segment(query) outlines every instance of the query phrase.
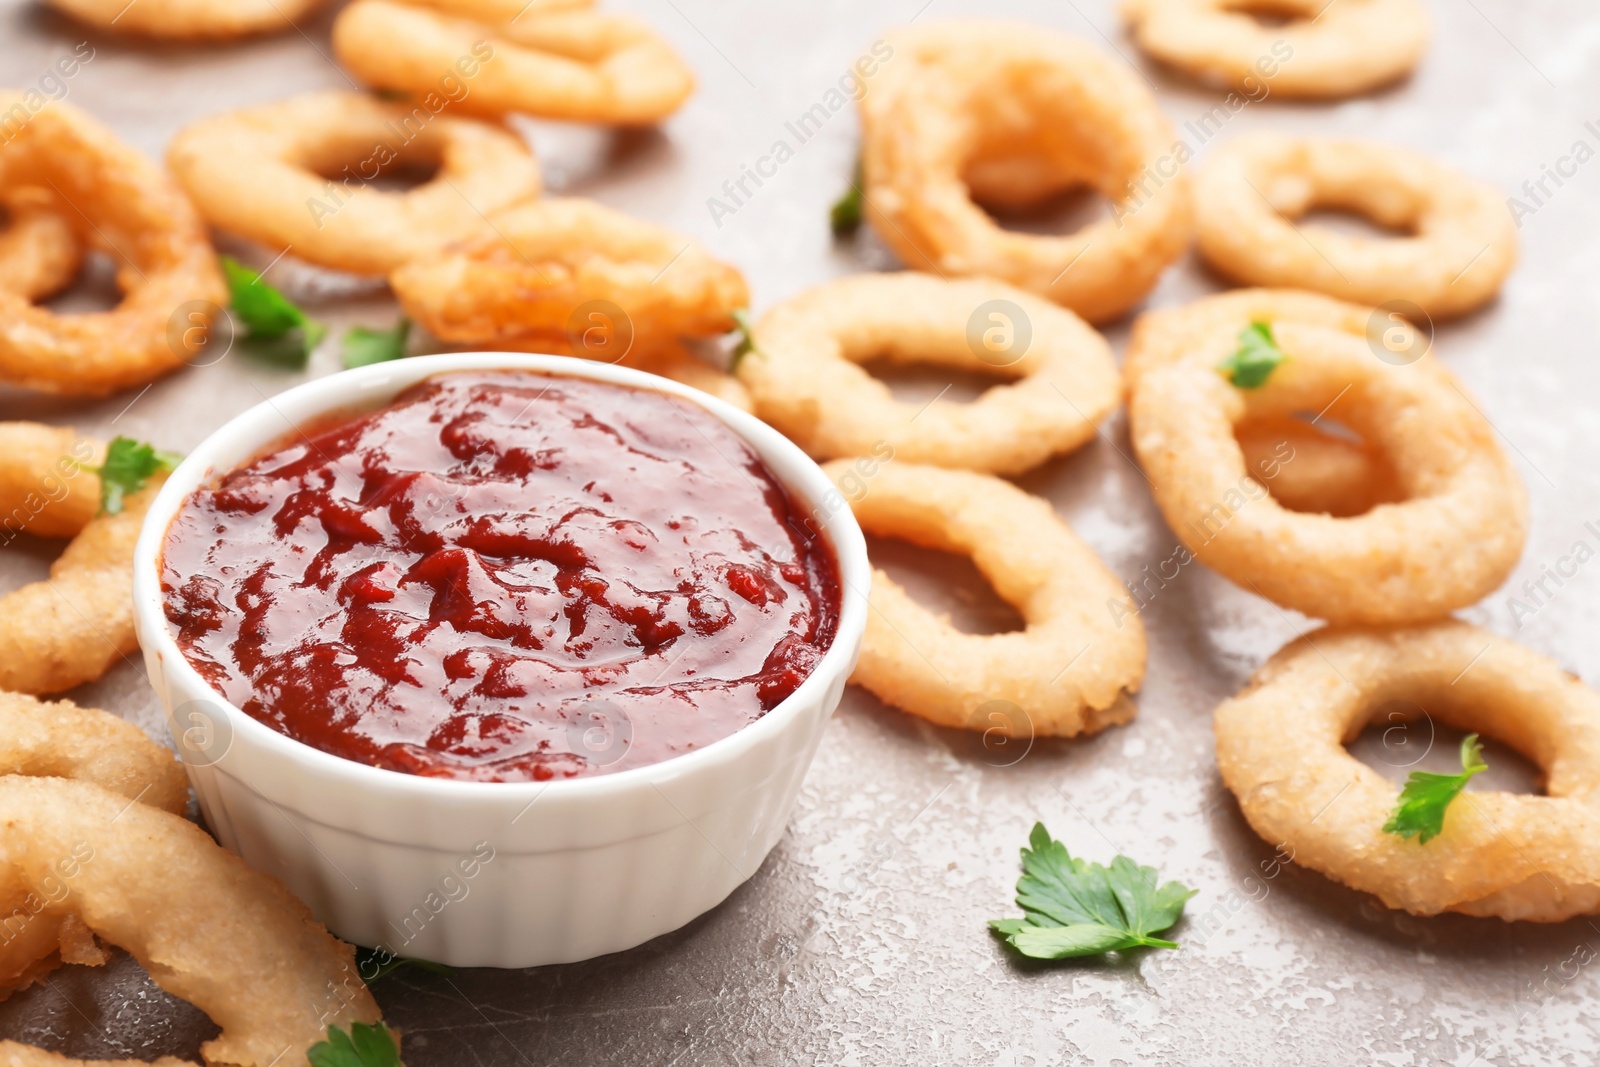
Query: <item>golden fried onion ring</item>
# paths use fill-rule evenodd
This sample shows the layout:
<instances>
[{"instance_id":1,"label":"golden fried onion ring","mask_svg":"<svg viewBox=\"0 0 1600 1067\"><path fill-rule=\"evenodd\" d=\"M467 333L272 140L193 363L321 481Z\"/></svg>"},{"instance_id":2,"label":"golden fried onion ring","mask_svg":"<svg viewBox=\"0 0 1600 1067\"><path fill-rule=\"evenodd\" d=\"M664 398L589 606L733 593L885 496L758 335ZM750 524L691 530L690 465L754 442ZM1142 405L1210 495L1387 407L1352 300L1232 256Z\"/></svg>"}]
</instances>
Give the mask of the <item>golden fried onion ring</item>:
<instances>
[{"instance_id":1,"label":"golden fried onion ring","mask_svg":"<svg viewBox=\"0 0 1600 1067\"><path fill-rule=\"evenodd\" d=\"M100 677L113 665L137 648L133 622L132 571L133 550L147 507L164 477L157 477L142 491L125 499L123 510L114 515L102 514L87 523L52 566L48 579L28 584L0 597L0 690L38 694L61 692Z\"/></svg>"},{"instance_id":2,"label":"golden fried onion ring","mask_svg":"<svg viewBox=\"0 0 1600 1067\"><path fill-rule=\"evenodd\" d=\"M1397 908L1425 916L1447 911L1549 923L1600 911L1600 696L1548 659L1495 634L1452 620L1414 628L1386 630L1319 630L1289 645L1260 669L1244 691L1218 708L1215 718L1219 770L1257 834L1292 848L1296 861ZM1546 795L1518 795L1467 788L1447 809L1442 834L1425 844L1381 831L1399 796L1396 786L1344 750L1380 708L1399 700L1416 705L1443 724L1483 733L1512 746L1538 764L1547 777Z\"/></svg>"},{"instance_id":3,"label":"golden fried onion ring","mask_svg":"<svg viewBox=\"0 0 1600 1067\"><path fill-rule=\"evenodd\" d=\"M1521 553L1527 529L1527 493L1488 423L1447 370L1428 354L1402 366L1378 359L1361 329L1371 312L1309 294L1244 289L1147 315L1127 357L1131 438L1164 515L1180 539L1202 562L1278 604L1333 622L1375 624L1427 621L1479 600L1504 580ZM1234 429L1243 423L1319 411L1342 398L1342 419L1390 462L1405 498L1350 517L1293 512L1268 495L1247 470ZM1261 388L1246 390L1231 385L1216 366L1237 348L1239 332L1253 321L1268 322L1286 358Z\"/></svg>"},{"instance_id":4,"label":"golden fried onion ring","mask_svg":"<svg viewBox=\"0 0 1600 1067\"><path fill-rule=\"evenodd\" d=\"M1390 464L1380 451L1367 444L1320 431L1298 418L1270 418L1239 424L1235 433L1248 471L1272 472L1271 478L1260 478L1275 499L1289 510L1345 517L1363 514L1380 504L1400 502L1405 497Z\"/></svg>"},{"instance_id":5,"label":"golden fried onion ring","mask_svg":"<svg viewBox=\"0 0 1600 1067\"><path fill-rule=\"evenodd\" d=\"M1254 99L1265 85L1270 93L1302 98L1331 98L1355 95L1402 78L1414 69L1427 45L1430 24L1422 0L1272 0L1271 9L1294 19L1284 26L1262 25L1239 0L1123 0L1120 12L1138 46L1157 59L1207 80L1247 91Z\"/></svg>"},{"instance_id":6,"label":"golden fried onion ring","mask_svg":"<svg viewBox=\"0 0 1600 1067\"><path fill-rule=\"evenodd\" d=\"M96 935L132 954L164 990L196 1005L221 1027L221 1034L201 1047L206 1063L258 1067L306 1067L305 1050L324 1036L328 1025L378 1021L379 1012L357 970L352 947L333 938L279 881L253 870L187 820L82 782L12 776L0 780L0 900L31 892L50 899L53 882L65 879L71 890L44 914L74 915ZM75 860L70 878L59 864ZM14 1048L0 1043L0 1062ZM0 945L0 967L7 948Z\"/></svg>"},{"instance_id":7,"label":"golden fried onion ring","mask_svg":"<svg viewBox=\"0 0 1600 1067\"><path fill-rule=\"evenodd\" d=\"M79 435L73 429L28 422L0 422L0 527L10 533L21 532L48 538L76 536L94 517L100 508L100 485L98 477L84 468L100 466L104 453L104 444Z\"/></svg>"},{"instance_id":8,"label":"golden fried onion ring","mask_svg":"<svg viewBox=\"0 0 1600 1067\"><path fill-rule=\"evenodd\" d=\"M186 811L189 781L170 749L152 742L137 726L109 713L64 702L45 703L21 694L0 693L0 775L70 778L93 783L132 802L144 803L179 816ZM75 915L43 915L43 899L24 896L0 900L0 998L35 981L64 962L98 965L105 961L104 953Z\"/></svg>"},{"instance_id":9,"label":"golden fried onion ring","mask_svg":"<svg viewBox=\"0 0 1600 1067\"><path fill-rule=\"evenodd\" d=\"M674 112L694 90L694 75L681 59L651 28L628 16L585 10L552 10L546 5L508 16L506 3L471 14L467 4L389 0L355 0L340 14L333 27L333 47L341 63L370 86L419 94L436 90L441 77L451 72L462 57L472 56L483 62L469 80L460 106L482 113L524 112L549 118L631 125L653 124Z\"/></svg>"},{"instance_id":10,"label":"golden fried onion ring","mask_svg":"<svg viewBox=\"0 0 1600 1067\"><path fill-rule=\"evenodd\" d=\"M605 330L619 329L614 320L618 308L628 321L627 332L650 345L681 336L710 336L733 328L732 312L747 305L750 293L739 270L718 261L688 237L580 198L546 198L518 206L493 217L494 232L404 265L390 276L391 285L405 312L440 339L492 345L531 337L566 338L579 307L599 301L612 306L594 310Z\"/></svg>"},{"instance_id":11,"label":"golden fried onion ring","mask_svg":"<svg viewBox=\"0 0 1600 1067\"><path fill-rule=\"evenodd\" d=\"M47 0L52 6L85 23L102 28L142 36L185 40L202 39L221 39L286 31L296 27L296 20L324 4L324 0L135 0Z\"/></svg>"},{"instance_id":12,"label":"golden fried onion ring","mask_svg":"<svg viewBox=\"0 0 1600 1067\"><path fill-rule=\"evenodd\" d=\"M24 694L0 692L0 775L70 778L90 782L129 799L179 815L186 811L189 786L187 776L171 750L150 740L138 726L110 713L65 701L45 702Z\"/></svg>"},{"instance_id":13,"label":"golden fried onion ring","mask_svg":"<svg viewBox=\"0 0 1600 1067\"><path fill-rule=\"evenodd\" d=\"M387 103L361 93L325 90L203 119L181 130L168 148L168 163L209 223L321 266L361 273L385 273L446 243L490 230L485 215L540 194L541 180L537 164L524 142L497 124L436 113L424 106ZM434 178L403 193L373 188L370 181L397 166L438 164Z\"/></svg>"},{"instance_id":14,"label":"golden fried onion ring","mask_svg":"<svg viewBox=\"0 0 1600 1067\"><path fill-rule=\"evenodd\" d=\"M1371 306L1406 300L1434 318L1461 314L1494 297L1516 258L1516 228L1501 192L1438 161L1401 147L1368 141L1261 133L1234 138L1213 153L1196 181L1199 250L1212 266L1241 284L1303 288ZM1390 239L1355 236L1313 224L1297 225L1296 219L1315 208L1344 209L1409 235Z\"/></svg>"},{"instance_id":15,"label":"golden fried onion ring","mask_svg":"<svg viewBox=\"0 0 1600 1067\"><path fill-rule=\"evenodd\" d=\"M903 461L1012 475L1083 445L1119 400L1120 385L1108 344L1072 312L991 278L947 281L920 273L852 275L813 288L771 309L756 327L756 348L738 363L737 375L751 391L759 415L820 459L865 455L886 442ZM905 404L858 364L881 356L897 363L927 363L1007 378L969 404L936 399L929 405ZM999 328L1010 341L996 348L984 347L984 334Z\"/></svg>"},{"instance_id":16,"label":"golden fried onion ring","mask_svg":"<svg viewBox=\"0 0 1600 1067\"><path fill-rule=\"evenodd\" d=\"M1141 299L1190 242L1192 226L1189 188L1174 151L1175 137L1148 90L1122 61L1104 56L1083 42L1036 26L989 22L924 23L892 34L893 56L869 78L861 108L866 210L877 232L908 267L943 274L991 276L1052 299L1095 323L1115 318ZM1063 237L1004 231L973 199L1016 207L1086 185L1111 200L1116 214Z\"/></svg>"},{"instance_id":17,"label":"golden fried onion ring","mask_svg":"<svg viewBox=\"0 0 1600 1067\"><path fill-rule=\"evenodd\" d=\"M1045 502L993 476L907 464L893 457L859 483L855 465L844 459L825 465L866 532L969 557L999 595L1018 610L1027 625L1021 632L967 635L916 602L882 570L873 571L868 621L859 663L852 679L889 704L942 726L999 731L1010 737L1073 736L1128 722L1137 710L1130 696L1142 682L1146 658L1145 632L1125 588ZM980 710L994 701L1010 702L1018 711L989 719ZM1126 611L1107 611L1112 603L1125 604Z\"/></svg>"},{"instance_id":18,"label":"golden fried onion ring","mask_svg":"<svg viewBox=\"0 0 1600 1067\"><path fill-rule=\"evenodd\" d=\"M82 264L86 247L78 240L69 219L51 208L48 190L23 188L0 192L0 217L4 220L0 232L0 290L14 292L32 303L47 299L68 286L76 276Z\"/></svg>"},{"instance_id":19,"label":"golden fried onion ring","mask_svg":"<svg viewBox=\"0 0 1600 1067\"><path fill-rule=\"evenodd\" d=\"M123 302L112 311L61 315L33 305L25 294L0 288L0 380L69 395L100 395L148 381L177 368L198 354L169 337L168 323L183 308L197 309L185 322L205 326L228 298L207 237L188 200L158 168L82 111L62 102L51 102L19 124L0 145L0 188L28 187L49 191L48 208L71 224L80 243L114 258ZM0 116L22 108L19 94L0 91Z\"/></svg>"}]
</instances>

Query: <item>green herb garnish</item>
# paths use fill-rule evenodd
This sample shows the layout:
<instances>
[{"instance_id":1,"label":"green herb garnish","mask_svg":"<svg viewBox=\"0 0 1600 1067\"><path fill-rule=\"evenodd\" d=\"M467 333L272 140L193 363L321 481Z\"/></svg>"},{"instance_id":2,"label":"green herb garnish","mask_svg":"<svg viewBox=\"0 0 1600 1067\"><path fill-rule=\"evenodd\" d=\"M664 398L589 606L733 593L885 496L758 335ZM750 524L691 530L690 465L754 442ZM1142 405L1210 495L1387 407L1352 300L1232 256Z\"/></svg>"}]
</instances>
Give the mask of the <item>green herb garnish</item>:
<instances>
[{"instance_id":1,"label":"green herb garnish","mask_svg":"<svg viewBox=\"0 0 1600 1067\"><path fill-rule=\"evenodd\" d=\"M736 369L740 361L749 354L760 351L754 339L753 326L747 309L735 309L731 314L739 334L739 339L733 353L730 369Z\"/></svg>"},{"instance_id":2,"label":"green herb garnish","mask_svg":"<svg viewBox=\"0 0 1600 1067\"><path fill-rule=\"evenodd\" d=\"M393 1035L382 1022L372 1025L356 1022L351 1024L348 1034L337 1026L329 1027L327 1039L312 1046L305 1054L312 1067L403 1067Z\"/></svg>"},{"instance_id":3,"label":"green herb garnish","mask_svg":"<svg viewBox=\"0 0 1600 1067\"><path fill-rule=\"evenodd\" d=\"M395 972L409 968L450 976L456 973L454 969L446 965L415 958L400 957L385 950L357 948L357 969L368 986Z\"/></svg>"},{"instance_id":4,"label":"green herb garnish","mask_svg":"<svg viewBox=\"0 0 1600 1067\"><path fill-rule=\"evenodd\" d=\"M401 318L393 328L388 330L378 330L362 327L354 327L345 333L342 340L343 366L347 369L400 359L404 354L411 327L410 319Z\"/></svg>"},{"instance_id":5,"label":"green herb garnish","mask_svg":"<svg viewBox=\"0 0 1600 1067\"><path fill-rule=\"evenodd\" d=\"M79 466L99 477L101 512L110 515L119 514L123 509L125 497L142 489L155 474L174 469L183 457L178 454L155 449L152 445L119 435L109 443L103 463L99 467Z\"/></svg>"},{"instance_id":6,"label":"green herb garnish","mask_svg":"<svg viewBox=\"0 0 1600 1067\"><path fill-rule=\"evenodd\" d=\"M1486 769L1478 734L1472 734L1463 739L1460 750L1460 758L1463 770L1460 774L1448 775L1420 771L1412 772L1403 786L1397 805L1382 830L1408 838L1418 835L1419 843L1424 844L1441 833L1446 809L1463 790L1469 779Z\"/></svg>"},{"instance_id":7,"label":"green herb garnish","mask_svg":"<svg viewBox=\"0 0 1600 1067\"><path fill-rule=\"evenodd\" d=\"M830 209L830 223L833 235L840 238L849 236L858 230L862 222L864 209L864 195L862 189L864 178L862 164L858 158L849 188L834 203Z\"/></svg>"},{"instance_id":8,"label":"green herb garnish","mask_svg":"<svg viewBox=\"0 0 1600 1067\"><path fill-rule=\"evenodd\" d=\"M990 920L990 928L1023 955L1044 960L1096 955L1139 947L1178 948L1175 942L1149 936L1172 927L1182 914L1185 902L1197 892L1173 880L1157 887L1157 872L1119 854L1109 867L1071 857L1063 843L1052 840L1043 823L1036 823L1030 835L1030 846L1021 850L1023 873L1017 884L1017 902L1027 915L1023 918Z\"/></svg>"},{"instance_id":9,"label":"green herb garnish","mask_svg":"<svg viewBox=\"0 0 1600 1067\"><path fill-rule=\"evenodd\" d=\"M1241 389L1255 389L1263 386L1273 372L1287 357L1278 346L1268 323L1255 321L1238 334L1239 348L1218 366L1232 384Z\"/></svg>"},{"instance_id":10,"label":"green herb garnish","mask_svg":"<svg viewBox=\"0 0 1600 1067\"><path fill-rule=\"evenodd\" d=\"M246 328L245 341L257 343L257 352L276 361L304 367L312 351L326 334L326 327L310 318L278 290L264 281L259 273L241 264L231 257L223 256L220 261L230 291L231 309Z\"/></svg>"}]
</instances>

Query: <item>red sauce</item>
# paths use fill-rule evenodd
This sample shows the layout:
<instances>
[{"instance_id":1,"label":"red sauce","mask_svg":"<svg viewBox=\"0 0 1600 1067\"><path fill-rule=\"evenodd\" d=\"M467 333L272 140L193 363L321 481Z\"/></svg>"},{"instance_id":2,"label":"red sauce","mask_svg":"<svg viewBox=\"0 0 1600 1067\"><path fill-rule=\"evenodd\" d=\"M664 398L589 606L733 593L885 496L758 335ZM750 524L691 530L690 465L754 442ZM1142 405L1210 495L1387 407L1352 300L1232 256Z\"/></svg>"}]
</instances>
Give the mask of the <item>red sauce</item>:
<instances>
[{"instance_id":1,"label":"red sauce","mask_svg":"<svg viewBox=\"0 0 1600 1067\"><path fill-rule=\"evenodd\" d=\"M485 372L445 375L413 387L387 408L314 431L195 492L168 530L162 567L166 615L185 657L231 702L286 735L334 755L401 772L480 781L528 781L602 773L653 763L728 736L775 707L804 681L834 639L839 603L836 563L824 543L809 538L795 504L744 440L696 404L651 392L531 373Z\"/></svg>"}]
</instances>

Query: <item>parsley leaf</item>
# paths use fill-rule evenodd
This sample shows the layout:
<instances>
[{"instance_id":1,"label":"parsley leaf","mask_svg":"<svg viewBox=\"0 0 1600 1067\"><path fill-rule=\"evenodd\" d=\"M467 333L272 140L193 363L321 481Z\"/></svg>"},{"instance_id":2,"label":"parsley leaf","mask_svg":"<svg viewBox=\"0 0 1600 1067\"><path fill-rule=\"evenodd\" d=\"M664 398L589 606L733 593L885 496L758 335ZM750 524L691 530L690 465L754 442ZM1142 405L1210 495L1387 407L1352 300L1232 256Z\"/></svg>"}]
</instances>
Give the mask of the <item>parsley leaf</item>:
<instances>
[{"instance_id":1,"label":"parsley leaf","mask_svg":"<svg viewBox=\"0 0 1600 1067\"><path fill-rule=\"evenodd\" d=\"M1462 740L1460 751L1462 774L1447 775L1418 771L1410 773L1401 791L1398 803L1382 830L1407 838L1417 836L1421 845L1442 832L1445 813L1450 804L1462 791L1470 778L1486 769L1478 734L1471 734Z\"/></svg>"},{"instance_id":2,"label":"parsley leaf","mask_svg":"<svg viewBox=\"0 0 1600 1067\"><path fill-rule=\"evenodd\" d=\"M1255 389L1264 385L1277 366L1289 357L1277 346L1270 324L1256 320L1240 332L1238 338L1240 347L1218 366L1232 384L1241 389Z\"/></svg>"},{"instance_id":3,"label":"parsley leaf","mask_svg":"<svg viewBox=\"0 0 1600 1067\"><path fill-rule=\"evenodd\" d=\"M847 237L859 229L863 219L864 203L863 185L864 175L862 164L858 158L850 186L830 208L830 224L833 235L840 238Z\"/></svg>"},{"instance_id":4,"label":"parsley leaf","mask_svg":"<svg viewBox=\"0 0 1600 1067\"><path fill-rule=\"evenodd\" d=\"M273 360L296 366L304 366L313 350L326 334L326 327L310 318L278 290L262 280L261 274L224 255L220 261L230 292L230 307L246 328L245 341L257 343L257 352Z\"/></svg>"},{"instance_id":5,"label":"parsley leaf","mask_svg":"<svg viewBox=\"0 0 1600 1067\"><path fill-rule=\"evenodd\" d=\"M336 1026L329 1027L327 1039L316 1044L307 1050L306 1056L312 1067L403 1067L393 1036L384 1023L372 1025L354 1022L348 1033Z\"/></svg>"},{"instance_id":6,"label":"parsley leaf","mask_svg":"<svg viewBox=\"0 0 1600 1067\"><path fill-rule=\"evenodd\" d=\"M1197 892L1173 880L1158 886L1156 870L1139 866L1126 856L1117 856L1109 867L1071 857L1063 842L1052 840L1043 823L1036 823L1030 835L1030 846L1022 849L1023 874L1017 884L1017 902L1026 914L1024 918L991 920L990 927L1022 955L1042 959L1081 957L1144 946L1178 948L1175 942L1149 936L1172 927L1182 914L1185 902Z\"/></svg>"},{"instance_id":7,"label":"parsley leaf","mask_svg":"<svg viewBox=\"0 0 1600 1067\"><path fill-rule=\"evenodd\" d=\"M411 327L410 319L401 318L391 330L378 330L362 327L354 327L345 333L342 341L343 357L343 366L347 369L403 358Z\"/></svg>"},{"instance_id":8,"label":"parsley leaf","mask_svg":"<svg viewBox=\"0 0 1600 1067\"><path fill-rule=\"evenodd\" d=\"M365 983L370 985L401 969L412 968L436 974L451 976L457 974L454 969L446 965L416 958L399 957L385 950L357 948L357 968Z\"/></svg>"},{"instance_id":9,"label":"parsley leaf","mask_svg":"<svg viewBox=\"0 0 1600 1067\"><path fill-rule=\"evenodd\" d=\"M736 309L730 313L736 324L736 328L740 336L733 353L730 370L735 369L743 358L751 353L760 351L754 340L753 325L747 309Z\"/></svg>"},{"instance_id":10,"label":"parsley leaf","mask_svg":"<svg viewBox=\"0 0 1600 1067\"><path fill-rule=\"evenodd\" d=\"M79 466L100 478L100 511L111 516L123 511L125 496L142 490L154 474L174 469L183 457L178 454L155 449L152 445L119 435L109 443L103 463L97 467Z\"/></svg>"}]
</instances>

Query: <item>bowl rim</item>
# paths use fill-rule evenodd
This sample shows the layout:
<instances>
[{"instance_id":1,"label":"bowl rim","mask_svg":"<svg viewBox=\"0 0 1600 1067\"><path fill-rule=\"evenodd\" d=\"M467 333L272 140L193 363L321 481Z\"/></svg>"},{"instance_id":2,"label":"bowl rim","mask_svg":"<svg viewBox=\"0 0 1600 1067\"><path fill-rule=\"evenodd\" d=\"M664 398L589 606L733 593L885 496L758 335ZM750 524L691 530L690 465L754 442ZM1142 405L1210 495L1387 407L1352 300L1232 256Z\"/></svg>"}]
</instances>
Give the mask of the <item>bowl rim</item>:
<instances>
[{"instance_id":1,"label":"bowl rim","mask_svg":"<svg viewBox=\"0 0 1600 1067\"><path fill-rule=\"evenodd\" d=\"M170 473L145 515L133 556L134 616L142 650L160 661L167 692L160 694L170 729L173 692L205 692L229 722L233 744L241 739L324 780L340 780L357 790L402 792L417 799L450 802L491 800L523 805L551 790L572 799L621 793L635 786L674 780L727 761L777 735L817 703L836 676L849 676L865 628L871 573L864 537L846 500L827 506L825 494L839 492L819 465L790 440L753 415L695 388L636 369L567 356L489 351L419 356L342 371L308 381L260 401L216 428ZM179 508L197 488L267 450L319 415L375 409L415 383L439 375L478 370L524 371L638 388L695 402L745 440L802 508L822 517L818 523L834 553L839 575L840 611L834 641L799 688L758 719L696 750L614 773L526 782L484 782L422 776L384 769L328 753L283 734L239 709L200 675L179 648L165 618L159 563L167 531ZM205 768L240 778L250 777L228 770L226 754ZM216 462L224 452L242 457Z\"/></svg>"}]
</instances>

